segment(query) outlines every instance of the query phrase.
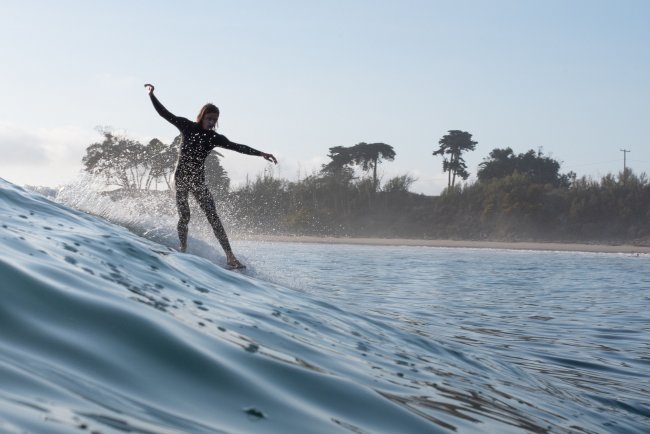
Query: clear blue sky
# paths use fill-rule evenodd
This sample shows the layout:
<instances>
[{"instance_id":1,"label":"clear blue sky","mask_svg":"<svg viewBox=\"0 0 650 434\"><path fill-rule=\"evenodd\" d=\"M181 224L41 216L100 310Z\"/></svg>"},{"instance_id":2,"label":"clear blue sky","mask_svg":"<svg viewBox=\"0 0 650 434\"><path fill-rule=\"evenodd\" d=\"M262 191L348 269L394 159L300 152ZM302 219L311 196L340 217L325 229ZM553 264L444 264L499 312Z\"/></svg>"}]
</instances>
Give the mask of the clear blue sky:
<instances>
[{"instance_id":1,"label":"clear blue sky","mask_svg":"<svg viewBox=\"0 0 650 434\"><path fill-rule=\"evenodd\" d=\"M86 146L99 138L94 127L108 125L142 141L157 137L169 143L177 132L154 112L143 88L145 82L155 83L157 96L173 113L191 118L209 100L221 107L220 132L234 140L274 154L282 161L275 173L293 179L324 164L329 147L380 141L395 147L397 160L382 164L384 179L407 172L419 179L413 190L437 195L446 184L440 158L430 155L448 129L470 131L479 143L476 151L466 156L471 174L493 148L510 146L517 152L543 147L544 152L563 162L562 170L597 176L623 169L623 148L629 149L628 164L637 172L650 171L650 149L647 129L650 111L650 0L599 1L595 0L389 1L374 0L308 1L29 1L3 0L0 21L0 177L19 184L57 185L75 178ZM224 165L236 184L268 167L262 159L225 152Z\"/></svg>"}]
</instances>

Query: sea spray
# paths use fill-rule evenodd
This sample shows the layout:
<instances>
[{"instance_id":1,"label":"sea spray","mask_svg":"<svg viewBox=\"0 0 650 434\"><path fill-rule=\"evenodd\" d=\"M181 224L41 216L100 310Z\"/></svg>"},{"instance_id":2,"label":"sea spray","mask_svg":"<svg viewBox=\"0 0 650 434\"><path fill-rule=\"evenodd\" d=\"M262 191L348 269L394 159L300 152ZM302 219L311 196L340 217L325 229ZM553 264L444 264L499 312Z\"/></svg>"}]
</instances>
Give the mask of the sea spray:
<instances>
[{"instance_id":1,"label":"sea spray","mask_svg":"<svg viewBox=\"0 0 650 434\"><path fill-rule=\"evenodd\" d=\"M66 205L103 218L127 228L137 234L170 247L178 248L177 226L178 218L174 190L128 190L118 189L108 190L102 177L85 174L75 181L58 190L55 200ZM205 215L193 198L190 198L191 220L188 252L201 253L205 256L222 258L223 254ZM232 214L220 197L214 197L218 213L229 234L236 234L237 223L233 221ZM214 251L206 246L216 246Z\"/></svg>"}]
</instances>

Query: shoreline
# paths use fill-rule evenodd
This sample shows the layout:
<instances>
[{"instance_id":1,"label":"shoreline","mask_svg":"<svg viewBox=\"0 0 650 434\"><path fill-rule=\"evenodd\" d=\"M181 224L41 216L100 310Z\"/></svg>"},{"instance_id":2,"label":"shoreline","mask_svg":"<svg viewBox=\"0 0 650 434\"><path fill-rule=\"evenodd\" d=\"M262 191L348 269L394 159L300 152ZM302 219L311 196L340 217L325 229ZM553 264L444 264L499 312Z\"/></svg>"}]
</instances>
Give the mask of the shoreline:
<instances>
[{"instance_id":1,"label":"shoreline","mask_svg":"<svg viewBox=\"0 0 650 434\"><path fill-rule=\"evenodd\" d=\"M255 235L234 237L236 239L249 241L330 244L365 245L378 246L406 246L452 248L475 248L517 250L526 250L607 253L650 254L650 246L639 246L627 244L598 244L543 242L513 242L491 241L459 240L441 240L392 238L367 238L300 236Z\"/></svg>"}]
</instances>

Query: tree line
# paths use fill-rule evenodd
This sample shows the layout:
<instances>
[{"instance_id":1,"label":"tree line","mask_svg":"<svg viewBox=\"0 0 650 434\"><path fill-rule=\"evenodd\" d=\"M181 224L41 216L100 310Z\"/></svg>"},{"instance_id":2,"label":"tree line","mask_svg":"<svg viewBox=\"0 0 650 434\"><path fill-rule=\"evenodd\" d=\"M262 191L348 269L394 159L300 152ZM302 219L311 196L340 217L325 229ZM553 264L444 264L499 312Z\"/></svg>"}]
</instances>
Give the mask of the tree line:
<instances>
[{"instance_id":1,"label":"tree line","mask_svg":"<svg viewBox=\"0 0 650 434\"><path fill-rule=\"evenodd\" d=\"M143 190L157 190L160 184L172 190L172 178L180 150L181 136L178 136L168 145L155 138L144 144L107 130L101 130L103 140L89 145L81 162L86 172L103 177L108 187L114 187L130 191ZM354 168L359 169L372 179L372 188L376 193L379 189L378 167L384 160L393 161L397 154L392 146L384 143L368 143L362 142L352 146L336 146L329 148L328 157L332 160L321 168L320 174L355 179ZM443 155L443 171L450 174L450 186L455 185L456 175L465 180L469 176L462 154L468 150L474 150L477 142L471 141L471 133L451 129L440 141L440 149L432 155ZM214 150L206 160L206 177L212 176L216 189L227 190L230 182L218 159L221 155ZM400 183L409 178L405 175L388 181L388 188L400 188Z\"/></svg>"},{"instance_id":2,"label":"tree line","mask_svg":"<svg viewBox=\"0 0 650 434\"><path fill-rule=\"evenodd\" d=\"M144 144L104 129L101 133L104 140L89 145L83 158L82 163L84 171L103 178L107 188L117 188L130 192L146 190L159 190L160 186L169 190L173 189L173 175L180 151L181 135L175 137L171 144L166 144L155 138ZM206 175L206 182L211 189L221 192L229 190L230 180L219 161L220 153L213 151L205 161Z\"/></svg>"},{"instance_id":3,"label":"tree line","mask_svg":"<svg viewBox=\"0 0 650 434\"><path fill-rule=\"evenodd\" d=\"M350 146L332 146L327 155L330 161L309 176L294 181L278 178L270 168L241 187L231 189L229 177L219 162L220 153L212 152L206 162L206 182L215 195L218 205L234 232L324 235L557 241L650 241L650 186L645 174L637 175L629 170L597 180L585 177L578 178L574 172L562 173L560 162L546 155L541 150L516 153L511 147L495 148L478 164L475 182L466 182L470 174L464 158L465 153L476 149L477 143L467 131L451 130L439 140L433 156L442 157L442 168L448 177L448 186L439 197L412 193L410 189L415 179L407 174L396 176L382 183L377 169L384 161L392 161L398 156L393 146L383 143L360 143ZM156 139L144 144L104 131L102 141L89 146L83 159L84 169L103 178L108 186L124 192L167 194L173 187L173 174L180 147L180 135L169 146ZM170 194L169 214L176 213Z\"/></svg>"}]
</instances>

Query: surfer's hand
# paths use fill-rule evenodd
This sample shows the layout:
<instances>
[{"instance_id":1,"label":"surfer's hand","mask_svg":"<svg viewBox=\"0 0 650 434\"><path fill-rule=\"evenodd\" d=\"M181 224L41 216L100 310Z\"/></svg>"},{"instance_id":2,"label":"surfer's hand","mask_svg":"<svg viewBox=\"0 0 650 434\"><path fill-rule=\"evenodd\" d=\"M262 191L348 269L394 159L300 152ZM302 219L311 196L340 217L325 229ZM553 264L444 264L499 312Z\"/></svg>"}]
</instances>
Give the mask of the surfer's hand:
<instances>
[{"instance_id":1,"label":"surfer's hand","mask_svg":"<svg viewBox=\"0 0 650 434\"><path fill-rule=\"evenodd\" d=\"M148 89L147 90L149 94L153 94L155 87L151 84L145 84L144 87Z\"/></svg>"},{"instance_id":2,"label":"surfer's hand","mask_svg":"<svg viewBox=\"0 0 650 434\"><path fill-rule=\"evenodd\" d=\"M277 164L277 159L271 154L265 153L261 153L261 156L266 160L275 164Z\"/></svg>"}]
</instances>

